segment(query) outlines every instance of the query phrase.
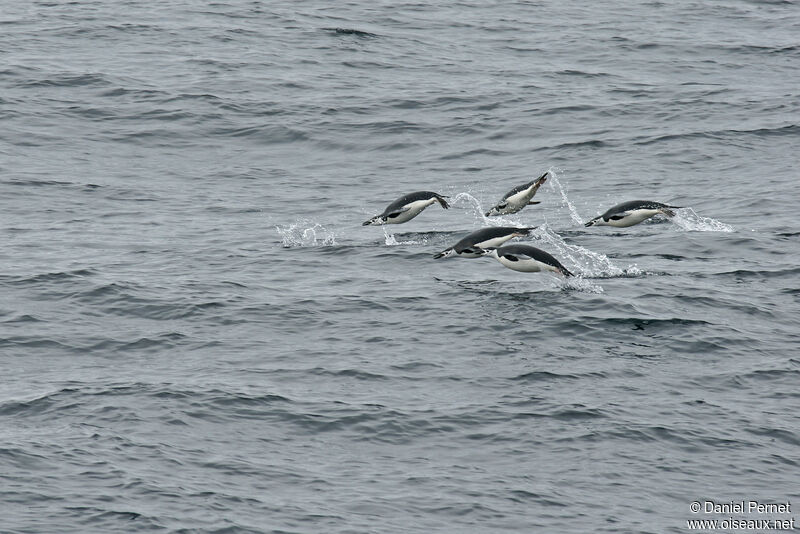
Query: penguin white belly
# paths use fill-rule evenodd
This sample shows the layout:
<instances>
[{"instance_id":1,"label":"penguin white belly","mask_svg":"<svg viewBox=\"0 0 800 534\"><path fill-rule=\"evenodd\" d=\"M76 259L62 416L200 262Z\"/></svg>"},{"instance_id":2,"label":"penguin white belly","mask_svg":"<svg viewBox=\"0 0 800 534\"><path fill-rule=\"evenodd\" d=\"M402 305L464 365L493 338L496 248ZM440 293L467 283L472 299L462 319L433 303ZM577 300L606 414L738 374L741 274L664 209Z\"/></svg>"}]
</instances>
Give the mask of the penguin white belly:
<instances>
[{"instance_id":1,"label":"penguin white belly","mask_svg":"<svg viewBox=\"0 0 800 534\"><path fill-rule=\"evenodd\" d=\"M511 239L518 236L518 234L509 234L507 235L489 239L476 243L475 242L475 246L482 249L493 248L497 248L499 247ZM478 258L481 254L473 256Z\"/></svg>"},{"instance_id":2,"label":"penguin white belly","mask_svg":"<svg viewBox=\"0 0 800 534\"><path fill-rule=\"evenodd\" d=\"M532 187L510 196L506 200L507 204L508 204L506 208L502 210L502 214L510 214L519 211L526 206L533 196L533 185Z\"/></svg>"},{"instance_id":3,"label":"penguin white belly","mask_svg":"<svg viewBox=\"0 0 800 534\"><path fill-rule=\"evenodd\" d=\"M409 221L415 217L427 207L436 202L436 198L432 198L425 200L420 200L412 202L404 206L406 210L400 213L397 217L389 218L386 222L386 224L400 224Z\"/></svg>"},{"instance_id":4,"label":"penguin white belly","mask_svg":"<svg viewBox=\"0 0 800 534\"><path fill-rule=\"evenodd\" d=\"M556 268L547 264L538 261L533 259L518 259L517 261L513 261L501 256L499 260L501 264L508 268L516 271L525 272L556 271Z\"/></svg>"},{"instance_id":5,"label":"penguin white belly","mask_svg":"<svg viewBox=\"0 0 800 534\"><path fill-rule=\"evenodd\" d=\"M611 226L623 228L635 225L661 212L659 209L638 209L636 210L632 210L624 217L618 220L610 219L607 224Z\"/></svg>"}]
</instances>

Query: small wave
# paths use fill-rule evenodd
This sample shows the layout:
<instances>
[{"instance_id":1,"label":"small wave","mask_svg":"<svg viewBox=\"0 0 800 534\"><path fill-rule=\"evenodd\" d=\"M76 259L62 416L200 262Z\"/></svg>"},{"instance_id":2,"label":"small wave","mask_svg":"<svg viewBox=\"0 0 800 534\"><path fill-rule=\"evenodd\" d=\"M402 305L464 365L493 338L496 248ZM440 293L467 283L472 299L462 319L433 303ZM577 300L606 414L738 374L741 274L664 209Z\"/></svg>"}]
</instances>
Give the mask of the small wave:
<instances>
[{"instance_id":1,"label":"small wave","mask_svg":"<svg viewBox=\"0 0 800 534\"><path fill-rule=\"evenodd\" d=\"M62 73L48 78L28 81L20 84L25 87L68 87L91 86L105 86L110 84L105 75L98 73L86 73L82 74Z\"/></svg>"},{"instance_id":2,"label":"small wave","mask_svg":"<svg viewBox=\"0 0 800 534\"><path fill-rule=\"evenodd\" d=\"M362 38L375 38L379 36L376 34L361 30L353 29L349 28L331 27L322 28L322 30L338 35L350 35Z\"/></svg>"},{"instance_id":3,"label":"small wave","mask_svg":"<svg viewBox=\"0 0 800 534\"><path fill-rule=\"evenodd\" d=\"M735 228L729 224L723 223L712 218L699 216L692 208L683 208L676 211L676 215L670 219L675 225L684 230L689 231L703 231L726 232L734 232Z\"/></svg>"},{"instance_id":4,"label":"small wave","mask_svg":"<svg viewBox=\"0 0 800 534\"><path fill-rule=\"evenodd\" d=\"M257 125L253 126L217 128L210 133L216 136L238 138L250 138L268 144L274 144L291 143L310 139L307 133L299 129L283 125Z\"/></svg>"},{"instance_id":5,"label":"small wave","mask_svg":"<svg viewBox=\"0 0 800 534\"><path fill-rule=\"evenodd\" d=\"M35 316L27 314L18 314L9 319L5 319L0 321L0 323L6 324L19 323L31 323L46 322L45 320Z\"/></svg>"},{"instance_id":6,"label":"small wave","mask_svg":"<svg viewBox=\"0 0 800 534\"><path fill-rule=\"evenodd\" d=\"M533 383L542 381L543 382L548 382L556 380L576 380L580 378L578 375L557 373L546 371L531 371L510 378L510 380L516 382Z\"/></svg>"},{"instance_id":7,"label":"small wave","mask_svg":"<svg viewBox=\"0 0 800 534\"><path fill-rule=\"evenodd\" d=\"M717 273L713 276L735 277L737 279L760 278L758 279L777 277L796 277L800 272L800 268L793 267L784 269L774 270L739 269L731 271L725 271Z\"/></svg>"},{"instance_id":8,"label":"small wave","mask_svg":"<svg viewBox=\"0 0 800 534\"><path fill-rule=\"evenodd\" d=\"M14 179L2 182L4 185L28 187L42 187L65 188L90 192L103 187L97 184L52 180L24 179Z\"/></svg>"},{"instance_id":9,"label":"small wave","mask_svg":"<svg viewBox=\"0 0 800 534\"><path fill-rule=\"evenodd\" d=\"M316 246L336 246L336 237L334 232L326 228L320 224L306 219L302 219L297 222L284 226L276 225L276 231L282 236L282 246L286 248Z\"/></svg>"},{"instance_id":10,"label":"small wave","mask_svg":"<svg viewBox=\"0 0 800 534\"><path fill-rule=\"evenodd\" d=\"M4 399L0 404L0 415L7 416L23 415L28 416L45 412L50 410L55 406L62 406L69 405L62 401L59 403L57 398L66 394L68 395L78 390L70 388L65 388L60 390L47 393L33 398L23 399Z\"/></svg>"},{"instance_id":11,"label":"small wave","mask_svg":"<svg viewBox=\"0 0 800 534\"><path fill-rule=\"evenodd\" d=\"M168 101L169 92L151 89L134 89L118 86L101 92L100 91L99 96L106 97L129 97L139 101L162 100Z\"/></svg>"},{"instance_id":12,"label":"small wave","mask_svg":"<svg viewBox=\"0 0 800 534\"><path fill-rule=\"evenodd\" d=\"M570 69L558 71L554 74L561 75L572 76L576 76L589 78L604 77L608 77L612 75L602 72L592 72Z\"/></svg>"},{"instance_id":13,"label":"small wave","mask_svg":"<svg viewBox=\"0 0 800 534\"><path fill-rule=\"evenodd\" d=\"M8 277L8 284L21 285L38 284L54 282L60 283L68 280L85 278L96 274L96 271L89 269L76 269L78 270L41 273L28 276L18 277ZM0 276L1 282L7 276Z\"/></svg>"},{"instance_id":14,"label":"small wave","mask_svg":"<svg viewBox=\"0 0 800 534\"><path fill-rule=\"evenodd\" d=\"M442 155L437 159L445 161L458 159L457 160L479 156L485 156L494 157L507 155L508 153L504 151L484 148L478 148L464 151L454 152ZM481 129L474 127L464 127L460 126L448 128L450 129L454 135L459 135L466 136L473 133L478 133Z\"/></svg>"}]
</instances>

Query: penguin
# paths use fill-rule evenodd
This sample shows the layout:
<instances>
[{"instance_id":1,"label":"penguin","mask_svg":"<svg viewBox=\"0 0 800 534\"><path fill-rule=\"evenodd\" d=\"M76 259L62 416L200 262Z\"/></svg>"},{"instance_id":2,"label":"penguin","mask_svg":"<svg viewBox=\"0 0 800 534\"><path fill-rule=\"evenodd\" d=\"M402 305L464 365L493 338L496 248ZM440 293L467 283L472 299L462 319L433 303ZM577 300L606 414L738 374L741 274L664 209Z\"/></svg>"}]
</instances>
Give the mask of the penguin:
<instances>
[{"instance_id":1,"label":"penguin","mask_svg":"<svg viewBox=\"0 0 800 534\"><path fill-rule=\"evenodd\" d=\"M548 253L532 246L521 244L514 244L497 248L484 249L482 254L491 256L498 260L501 264L510 269L522 272L534 272L549 271L558 273L567 277L575 276L571 272L562 265L558 260Z\"/></svg>"},{"instance_id":2,"label":"penguin","mask_svg":"<svg viewBox=\"0 0 800 534\"><path fill-rule=\"evenodd\" d=\"M662 203L651 201L635 200L619 204L611 208L601 215L596 217L585 223L585 227L598 226L611 226L623 228L632 226L638 224L651 217L658 214L662 214L671 217L675 216L674 209L680 209L680 207L667 205Z\"/></svg>"},{"instance_id":3,"label":"penguin","mask_svg":"<svg viewBox=\"0 0 800 534\"><path fill-rule=\"evenodd\" d=\"M373 225L396 224L405 223L415 217L430 205L438 201L444 209L448 209L449 205L445 199L445 197L434 192L424 191L417 191L403 196L388 205L384 212L379 215L373 217L363 223L362 226Z\"/></svg>"},{"instance_id":4,"label":"penguin","mask_svg":"<svg viewBox=\"0 0 800 534\"><path fill-rule=\"evenodd\" d=\"M534 196L541 185L545 184L549 171L538 178L528 183L519 186L506 193L500 202L499 202L484 215L489 216L511 214L518 212L526 206L530 204L539 204L540 202L531 200Z\"/></svg>"},{"instance_id":5,"label":"penguin","mask_svg":"<svg viewBox=\"0 0 800 534\"><path fill-rule=\"evenodd\" d=\"M522 228L512 227L487 227L475 231L469 234L452 246L433 256L434 259L445 258L453 256L467 258L478 258L483 256L483 249L494 247L498 247L513 238L526 236L536 227L526 227Z\"/></svg>"}]
</instances>

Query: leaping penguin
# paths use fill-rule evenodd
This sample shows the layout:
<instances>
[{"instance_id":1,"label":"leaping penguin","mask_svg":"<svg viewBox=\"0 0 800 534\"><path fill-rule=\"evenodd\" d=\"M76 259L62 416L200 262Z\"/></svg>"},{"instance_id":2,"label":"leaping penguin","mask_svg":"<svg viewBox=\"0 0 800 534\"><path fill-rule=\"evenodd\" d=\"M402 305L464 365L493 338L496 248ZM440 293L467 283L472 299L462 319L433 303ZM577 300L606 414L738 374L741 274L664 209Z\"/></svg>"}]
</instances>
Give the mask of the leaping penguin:
<instances>
[{"instance_id":1,"label":"leaping penguin","mask_svg":"<svg viewBox=\"0 0 800 534\"><path fill-rule=\"evenodd\" d=\"M525 227L521 228L513 227L487 227L475 231L469 234L452 246L433 256L434 259L445 258L454 256L465 258L477 258L484 256L484 249L492 247L499 247L512 238L526 236L536 227Z\"/></svg>"},{"instance_id":2,"label":"leaping penguin","mask_svg":"<svg viewBox=\"0 0 800 534\"><path fill-rule=\"evenodd\" d=\"M444 196L434 192L424 191L419 191L405 195L388 205L382 214L373 217L363 223L362 226L373 225L396 224L405 223L415 217L430 205L438 201L444 209L448 209L449 205L446 201Z\"/></svg>"},{"instance_id":3,"label":"leaping penguin","mask_svg":"<svg viewBox=\"0 0 800 534\"><path fill-rule=\"evenodd\" d=\"M483 255L489 255L498 260L501 264L510 269L522 272L532 272L549 271L558 273L567 277L575 276L571 272L562 265L558 260L548 253L532 246L521 244L515 244L496 248L491 248L487 250L483 250Z\"/></svg>"},{"instance_id":4,"label":"leaping penguin","mask_svg":"<svg viewBox=\"0 0 800 534\"><path fill-rule=\"evenodd\" d=\"M585 223L586 227L607 225L621 228L628 227L638 224L651 217L658 214L662 214L671 217L675 216L674 209L680 209L680 207L667 205L662 203L651 201L635 200L619 204L611 208L601 215L596 217Z\"/></svg>"},{"instance_id":5,"label":"leaping penguin","mask_svg":"<svg viewBox=\"0 0 800 534\"><path fill-rule=\"evenodd\" d=\"M485 215L489 216L511 214L518 212L526 206L530 204L539 204L539 201L530 201L534 196L541 185L545 184L549 171L538 178L528 183L519 186L506 193L500 202L489 210Z\"/></svg>"}]
</instances>

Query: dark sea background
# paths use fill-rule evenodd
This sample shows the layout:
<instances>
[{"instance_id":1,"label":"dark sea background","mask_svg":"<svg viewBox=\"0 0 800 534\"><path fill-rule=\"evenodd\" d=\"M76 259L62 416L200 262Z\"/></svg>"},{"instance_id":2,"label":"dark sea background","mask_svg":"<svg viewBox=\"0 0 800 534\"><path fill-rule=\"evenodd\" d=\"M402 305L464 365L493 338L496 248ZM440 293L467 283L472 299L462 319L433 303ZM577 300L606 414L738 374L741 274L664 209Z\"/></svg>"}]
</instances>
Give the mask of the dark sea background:
<instances>
[{"instance_id":1,"label":"dark sea background","mask_svg":"<svg viewBox=\"0 0 800 534\"><path fill-rule=\"evenodd\" d=\"M690 512L691 501L800 502L800 231L798 227L800 128L800 6L794 1L477 2L167 1L155 2L2 2L0 23L0 530L3 534L145 532L186 533L313 533L688 532L686 519L726 516ZM568 282L554 275L512 272L490 258L432 260L432 255L488 224L539 226L526 242L550 252L580 277ZM685 206L672 221L659 217L628 229L582 225L618 202L643 198ZM421 189L447 194L453 208L430 207L406 225L360 226L397 197ZM535 197L542 203L491 221L481 215L510 189L550 170L551 177ZM745 518L788 519L792 514L750 515Z\"/></svg>"}]
</instances>

